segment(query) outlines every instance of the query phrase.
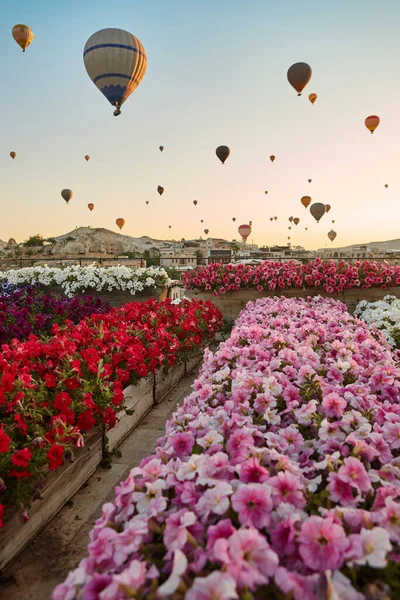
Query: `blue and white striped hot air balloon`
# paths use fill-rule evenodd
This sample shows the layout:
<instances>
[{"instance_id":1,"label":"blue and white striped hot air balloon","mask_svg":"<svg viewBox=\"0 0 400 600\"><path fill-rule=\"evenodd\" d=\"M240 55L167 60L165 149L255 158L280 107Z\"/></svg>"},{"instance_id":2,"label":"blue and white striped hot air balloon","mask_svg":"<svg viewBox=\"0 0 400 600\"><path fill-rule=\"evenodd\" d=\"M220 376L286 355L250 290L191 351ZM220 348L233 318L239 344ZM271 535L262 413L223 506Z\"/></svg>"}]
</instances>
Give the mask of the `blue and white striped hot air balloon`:
<instances>
[{"instance_id":1,"label":"blue and white striped hot air balloon","mask_svg":"<svg viewBox=\"0 0 400 600\"><path fill-rule=\"evenodd\" d=\"M116 109L113 115L117 116L121 113L120 109L122 105L141 82L146 72L147 62L146 52L142 44L132 33L119 29L110 28L101 30L91 36L84 47L84 62L88 75L96 86Z\"/></svg>"}]
</instances>

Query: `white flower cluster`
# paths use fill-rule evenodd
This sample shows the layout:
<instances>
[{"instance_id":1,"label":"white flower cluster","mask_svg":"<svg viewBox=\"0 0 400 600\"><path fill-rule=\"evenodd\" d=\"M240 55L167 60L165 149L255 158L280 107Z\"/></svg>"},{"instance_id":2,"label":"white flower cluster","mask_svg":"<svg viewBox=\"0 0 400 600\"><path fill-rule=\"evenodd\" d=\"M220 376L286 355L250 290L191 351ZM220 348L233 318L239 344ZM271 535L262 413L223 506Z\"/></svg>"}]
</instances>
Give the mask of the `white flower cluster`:
<instances>
[{"instance_id":1,"label":"white flower cluster","mask_svg":"<svg viewBox=\"0 0 400 600\"><path fill-rule=\"evenodd\" d=\"M65 268L53 268L48 266L28 267L16 270L0 271L0 283L5 281L15 286L40 284L46 286L60 285L68 297L90 290L97 291L128 291L133 295L148 288L164 287L169 286L171 282L166 271L162 268L158 267L141 268L134 270L128 267L120 265L106 268L98 267L93 264L88 266L73 266Z\"/></svg>"},{"instance_id":2,"label":"white flower cluster","mask_svg":"<svg viewBox=\"0 0 400 600\"><path fill-rule=\"evenodd\" d=\"M381 300L374 302L369 302L362 300L357 306L354 315L366 322L369 326L374 326L382 332L388 343L392 346L396 346L400 330L400 300L393 296L388 295Z\"/></svg>"}]
</instances>

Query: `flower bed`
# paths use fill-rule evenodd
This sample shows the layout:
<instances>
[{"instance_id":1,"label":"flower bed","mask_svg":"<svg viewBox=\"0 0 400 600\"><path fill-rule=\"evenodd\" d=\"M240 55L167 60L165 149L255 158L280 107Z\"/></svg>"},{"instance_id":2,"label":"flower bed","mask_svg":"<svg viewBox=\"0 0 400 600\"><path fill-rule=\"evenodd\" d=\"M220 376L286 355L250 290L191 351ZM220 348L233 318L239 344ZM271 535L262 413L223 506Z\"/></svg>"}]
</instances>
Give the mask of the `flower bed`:
<instances>
[{"instance_id":1,"label":"flower bed","mask_svg":"<svg viewBox=\"0 0 400 600\"><path fill-rule=\"evenodd\" d=\"M0 344L8 343L15 338L22 340L26 339L30 334L45 336L50 335L52 327L54 323L61 325L67 320L77 323L91 314L103 314L111 311L111 305L98 297L87 296L83 297L69 298L62 294L45 294L40 289L33 287L27 287L0 297Z\"/></svg>"},{"instance_id":2,"label":"flower bed","mask_svg":"<svg viewBox=\"0 0 400 600\"><path fill-rule=\"evenodd\" d=\"M399 597L400 491L399 457L400 453L400 372L382 335L377 341L364 324L347 314L343 305L332 300L260 299L243 311L228 341L214 354L206 351L203 368L192 393L173 416L153 456L144 459L116 489L114 504L107 503L90 536L89 555L53 593L53 600L70 600L97 597L103 600L135 598L155 599L164 597L188 600L286 598L314 600L333 598L360 600L368 598Z\"/></svg>"},{"instance_id":3,"label":"flower bed","mask_svg":"<svg viewBox=\"0 0 400 600\"><path fill-rule=\"evenodd\" d=\"M354 314L371 326L375 327L380 330L389 344L395 348L400 349L400 300L392 296L385 296L382 300L371 303L362 300L358 305Z\"/></svg>"},{"instance_id":4,"label":"flower bed","mask_svg":"<svg viewBox=\"0 0 400 600\"><path fill-rule=\"evenodd\" d=\"M356 288L368 289L373 287L377 287L384 290L392 286L400 286L400 266L392 266L381 263L366 261L357 261L353 263L342 261L325 261L318 258L305 264L301 264L297 261L283 262L277 262L267 261L257 266L214 263L187 272L183 275L182 280L187 290L196 289L203 291L210 291L217 295L245 289L255 289L259 292L292 289L319 288L330 294L340 293L347 289Z\"/></svg>"},{"instance_id":5,"label":"flower bed","mask_svg":"<svg viewBox=\"0 0 400 600\"><path fill-rule=\"evenodd\" d=\"M0 282L16 286L40 284L42 286L61 286L67 296L71 297L87 291L126 291L133 295L148 289L162 288L170 285L171 281L163 268L158 267L140 268L136 270L121 265L104 268L90 265L88 266L74 266L63 268L53 268L48 266L30 267L0 272Z\"/></svg>"},{"instance_id":6,"label":"flower bed","mask_svg":"<svg viewBox=\"0 0 400 600\"><path fill-rule=\"evenodd\" d=\"M67 322L65 327L53 326L53 337L46 341L32 336L26 341L3 345L3 351L0 355L0 498L0 518L5 506L22 507L24 517L26 508L40 493L40 486L47 474L62 465L65 460L73 460L73 450L85 444L83 436L100 424L105 431L111 429L118 420L117 412L123 410L124 388L167 364L172 365L187 359L208 339L212 338L220 325L221 317L217 309L209 303L189 302L173 305L170 300L160 304L152 300L143 304L133 303L104 315L93 315L76 325Z\"/></svg>"}]
</instances>

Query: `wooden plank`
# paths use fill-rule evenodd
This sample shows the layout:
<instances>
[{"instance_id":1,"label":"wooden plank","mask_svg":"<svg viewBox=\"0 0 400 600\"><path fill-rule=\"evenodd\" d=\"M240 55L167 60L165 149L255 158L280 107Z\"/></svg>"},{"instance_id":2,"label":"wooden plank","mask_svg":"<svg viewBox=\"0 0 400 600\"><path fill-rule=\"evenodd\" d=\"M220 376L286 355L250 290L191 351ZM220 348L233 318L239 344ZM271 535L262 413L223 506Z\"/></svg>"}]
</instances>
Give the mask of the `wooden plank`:
<instances>
[{"instance_id":1,"label":"wooden plank","mask_svg":"<svg viewBox=\"0 0 400 600\"><path fill-rule=\"evenodd\" d=\"M202 360L203 358L203 353L197 355L185 362L185 372L186 374L190 374L199 364Z\"/></svg>"},{"instance_id":2,"label":"wooden plank","mask_svg":"<svg viewBox=\"0 0 400 600\"><path fill-rule=\"evenodd\" d=\"M140 380L137 385L131 385L123 391L125 398L124 403L127 409L135 411L131 416L124 411L118 412L118 423L107 433L108 447L110 451L114 450L125 439L152 407L154 404L154 375L152 374L147 377Z\"/></svg>"},{"instance_id":3,"label":"wooden plank","mask_svg":"<svg viewBox=\"0 0 400 600\"><path fill-rule=\"evenodd\" d=\"M6 522L6 526L0 530L0 572L20 552L57 513L61 508L80 488L93 473L102 459L102 442L99 430L86 437L84 447L74 451L75 459L73 463L68 463L64 465L48 478L45 486L41 492L42 499L34 501L29 511L29 519L24 525L21 522L17 512Z\"/></svg>"},{"instance_id":4,"label":"wooden plank","mask_svg":"<svg viewBox=\"0 0 400 600\"><path fill-rule=\"evenodd\" d=\"M185 374L185 364L183 363L172 367L164 366L155 374L155 403L158 404L162 402L165 398L176 386Z\"/></svg>"}]
</instances>

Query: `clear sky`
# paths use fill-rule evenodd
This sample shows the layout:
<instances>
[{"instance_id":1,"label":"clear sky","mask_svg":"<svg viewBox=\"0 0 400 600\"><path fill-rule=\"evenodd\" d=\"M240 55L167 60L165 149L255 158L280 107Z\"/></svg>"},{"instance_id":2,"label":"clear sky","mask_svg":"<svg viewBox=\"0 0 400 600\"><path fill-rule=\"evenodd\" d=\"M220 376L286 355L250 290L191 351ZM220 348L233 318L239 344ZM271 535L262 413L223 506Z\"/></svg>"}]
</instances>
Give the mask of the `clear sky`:
<instances>
[{"instance_id":1,"label":"clear sky","mask_svg":"<svg viewBox=\"0 0 400 600\"><path fill-rule=\"evenodd\" d=\"M214 237L238 238L237 225L253 221L252 240L258 244L286 243L290 234L292 243L314 248L330 243L325 234L332 228L338 232L337 245L400 237L400 107L399 42L400 8L399 0L284 0L11 0L0 7L0 50L2 58L2 93L0 97L0 178L1 200L0 239L14 237L19 241L39 232L46 237L58 235L82 225L115 229L115 218L126 218L124 233L134 236L189 238L200 235L206 226ZM90 80L83 65L83 47L91 34L105 27L124 28L137 36L146 48L149 68L143 82L124 105L121 117L113 118L113 109ZM309 62L314 76L300 99L286 80L287 68L295 62ZM301 196L308 194L316 201L331 204L333 210L317 224L300 203ZM24 55L11 36L12 26L23 22L33 29L36 38ZM214 149L221 144L231 146L231 156L223 167L216 158ZM364 126L365 116L378 114L382 122L372 137ZM59 195L62 188L71 188L75 194L68 206ZM288 232L288 216L299 216L301 223ZM307 97L310 92L318 93L318 101L312 106ZM166 190L161 198L155 190L160 183ZM97 205L91 214L86 206L90 201ZM18 153L15 162L8 156L11 149ZM269 217L278 215L278 221L271 224ZM267 157L277 155L273 165ZM166 146L162 155L157 147Z\"/></svg>"}]
</instances>

